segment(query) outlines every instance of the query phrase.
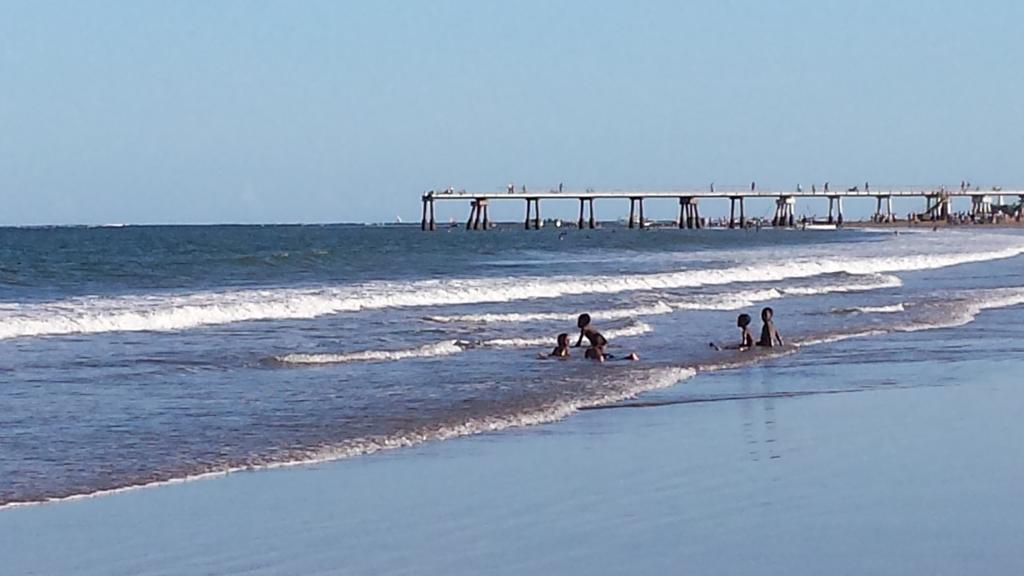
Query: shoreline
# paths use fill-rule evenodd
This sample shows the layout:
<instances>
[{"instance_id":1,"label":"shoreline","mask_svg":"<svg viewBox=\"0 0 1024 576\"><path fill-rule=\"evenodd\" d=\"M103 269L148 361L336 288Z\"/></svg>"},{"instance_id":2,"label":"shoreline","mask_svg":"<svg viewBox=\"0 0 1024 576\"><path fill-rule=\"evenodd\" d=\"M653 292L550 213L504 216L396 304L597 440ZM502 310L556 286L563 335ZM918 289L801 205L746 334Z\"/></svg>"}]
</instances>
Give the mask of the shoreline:
<instances>
[{"instance_id":1,"label":"shoreline","mask_svg":"<svg viewBox=\"0 0 1024 576\"><path fill-rule=\"evenodd\" d=\"M189 482L52 506L20 507L0 513L0 537L10 544L8 569L25 574L305 573L406 574L413 565L416 573L662 573L687 566L706 574L817 574L860 565L868 573L897 574L918 571L1013 573L1024 566L1016 551L1024 534L1011 528L1024 508L1013 495L1024 466L1013 454L1024 392L1013 380L1013 359L958 361L944 366L940 377L919 363L834 364L829 370L857 369L857 379L881 384L896 379L906 386L872 385L843 394L823 392L791 397L773 396L774 381L821 377L815 359L798 355L747 367L704 374L706 387L725 380L749 381L752 396L724 401L582 411L576 418L500 433L487 433L359 458L227 476L216 482ZM38 539L62 542L62 554L42 554Z\"/></svg>"}]
</instances>

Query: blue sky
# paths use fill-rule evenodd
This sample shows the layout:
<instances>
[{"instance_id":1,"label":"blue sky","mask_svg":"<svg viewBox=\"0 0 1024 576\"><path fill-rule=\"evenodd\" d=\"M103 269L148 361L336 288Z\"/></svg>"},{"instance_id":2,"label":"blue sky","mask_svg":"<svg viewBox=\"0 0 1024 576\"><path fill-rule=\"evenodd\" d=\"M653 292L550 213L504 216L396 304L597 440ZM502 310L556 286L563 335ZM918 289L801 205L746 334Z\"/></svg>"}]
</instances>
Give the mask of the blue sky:
<instances>
[{"instance_id":1,"label":"blue sky","mask_svg":"<svg viewBox=\"0 0 1024 576\"><path fill-rule=\"evenodd\" d=\"M502 190L510 180L529 187L660 188L747 185L754 179L763 188L789 188L814 182L957 186L965 178L981 185L1024 186L1024 74L1024 46L1019 39L1024 2L863 1L427 2L30 2L0 1L0 224L98 223L391 221L397 216L419 219L418 193L431 188ZM648 208L654 216L673 217L676 207L669 202ZM496 207L497 217L519 219L522 206ZM548 207L545 215L572 215L575 206ZM449 215L464 218L464 206Z\"/></svg>"}]
</instances>

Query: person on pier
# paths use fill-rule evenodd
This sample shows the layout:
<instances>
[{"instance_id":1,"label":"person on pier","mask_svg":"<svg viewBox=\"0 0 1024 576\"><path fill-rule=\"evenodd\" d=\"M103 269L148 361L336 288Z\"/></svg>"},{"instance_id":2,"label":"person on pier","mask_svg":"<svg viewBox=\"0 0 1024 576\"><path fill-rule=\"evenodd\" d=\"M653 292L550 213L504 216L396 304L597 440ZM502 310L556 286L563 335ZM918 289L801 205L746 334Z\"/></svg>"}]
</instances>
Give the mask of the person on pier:
<instances>
[{"instance_id":1,"label":"person on pier","mask_svg":"<svg viewBox=\"0 0 1024 576\"><path fill-rule=\"evenodd\" d=\"M767 347L784 346L783 338L774 324L773 319L774 313L772 307L764 307L761 312L761 318L763 323L760 340L757 343L758 346Z\"/></svg>"}]
</instances>

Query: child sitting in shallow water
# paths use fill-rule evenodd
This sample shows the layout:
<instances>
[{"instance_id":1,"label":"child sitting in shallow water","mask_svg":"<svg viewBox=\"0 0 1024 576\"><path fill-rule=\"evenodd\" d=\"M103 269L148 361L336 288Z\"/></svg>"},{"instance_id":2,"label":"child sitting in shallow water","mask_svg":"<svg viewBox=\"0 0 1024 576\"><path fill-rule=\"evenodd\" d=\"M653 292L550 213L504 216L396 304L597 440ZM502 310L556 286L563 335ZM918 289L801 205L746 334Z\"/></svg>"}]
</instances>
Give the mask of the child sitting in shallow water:
<instances>
[{"instance_id":1,"label":"child sitting in shallow water","mask_svg":"<svg viewBox=\"0 0 1024 576\"><path fill-rule=\"evenodd\" d=\"M582 314L577 324L581 329L580 341L577 346L581 343L583 338L587 337L591 344L586 350L583 357L601 362L614 358L604 351L607 341L600 333L589 327L590 319L589 315ZM539 354L539 358L568 358L570 354L569 334L562 333L557 336L557 345L549 355ZM623 359L632 361L639 360L639 356L635 353L631 353Z\"/></svg>"},{"instance_id":2,"label":"child sitting in shallow water","mask_svg":"<svg viewBox=\"0 0 1024 576\"><path fill-rule=\"evenodd\" d=\"M761 312L761 316L763 324L760 340L757 343L758 346L766 347L783 346L784 342L778 330L775 326L773 320L774 313L772 307L764 307Z\"/></svg>"},{"instance_id":3,"label":"child sitting in shallow water","mask_svg":"<svg viewBox=\"0 0 1024 576\"><path fill-rule=\"evenodd\" d=\"M569 335L566 333L562 333L557 336L557 345L549 356L563 358L569 357Z\"/></svg>"},{"instance_id":4,"label":"child sitting in shallow water","mask_svg":"<svg viewBox=\"0 0 1024 576\"><path fill-rule=\"evenodd\" d=\"M754 337L749 327L751 323L751 318L749 314L743 313L738 316L737 321L737 325L741 330L741 341L738 348L741 350L749 349L755 345Z\"/></svg>"},{"instance_id":5,"label":"child sitting in shallow water","mask_svg":"<svg viewBox=\"0 0 1024 576\"><path fill-rule=\"evenodd\" d=\"M751 321L751 315L744 313L738 315L736 325L741 331L741 339L738 345L734 346L730 345L720 346L711 341L710 346L716 350L731 349L736 349L742 351L747 350L755 346L755 341L750 327Z\"/></svg>"}]
</instances>

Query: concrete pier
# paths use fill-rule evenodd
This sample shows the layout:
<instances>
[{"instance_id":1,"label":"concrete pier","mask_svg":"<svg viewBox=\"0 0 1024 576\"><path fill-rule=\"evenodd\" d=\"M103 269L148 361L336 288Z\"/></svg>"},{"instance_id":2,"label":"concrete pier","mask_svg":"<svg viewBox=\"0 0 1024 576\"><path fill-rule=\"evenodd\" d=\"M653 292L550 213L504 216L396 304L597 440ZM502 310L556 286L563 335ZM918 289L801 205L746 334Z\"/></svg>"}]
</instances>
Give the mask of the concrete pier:
<instances>
[{"instance_id":1,"label":"concrete pier","mask_svg":"<svg viewBox=\"0 0 1024 576\"><path fill-rule=\"evenodd\" d=\"M729 228L735 228L737 224L736 217L736 206L739 205L739 224L740 228L745 228L746 224L744 200L744 197L740 196L729 196L730 204Z\"/></svg>"},{"instance_id":2,"label":"concrete pier","mask_svg":"<svg viewBox=\"0 0 1024 576\"><path fill-rule=\"evenodd\" d=\"M782 196L777 199L775 213L772 221L773 227L793 227L795 224L795 198L791 196Z\"/></svg>"},{"instance_id":3,"label":"concrete pier","mask_svg":"<svg viewBox=\"0 0 1024 576\"><path fill-rule=\"evenodd\" d=\"M679 202L680 208L678 226L681 229L698 229L703 227L703 223L699 213L698 202L697 198L689 196L679 198Z\"/></svg>"},{"instance_id":4,"label":"concrete pier","mask_svg":"<svg viewBox=\"0 0 1024 576\"><path fill-rule=\"evenodd\" d=\"M952 216L952 200L956 197L971 198L971 215L977 218L990 218L996 211L992 196L1016 196L1024 203L1024 190L1003 190L997 187L987 191L962 185L957 189L935 188L886 189L879 186L853 186L836 192L826 182L821 190L814 184L808 192L799 186L796 191L775 191L760 189L752 184L749 189L733 190L717 189L713 186L708 190L645 191L639 190L595 191L591 189L577 192L565 190L536 193L509 189L505 193L491 192L484 193L448 190L441 192L430 191L421 196L421 230L436 230L435 204L440 201L469 201L470 212L465 225L468 230L486 230L490 228L489 203L499 201L526 201L524 229L540 229L543 224L540 211L540 200L573 200L579 203L578 228L596 228L595 201L607 199L624 199L629 201L627 227L644 229L648 223L645 214L645 200L673 199L679 203L678 228L699 229L705 224L697 207L700 200L726 199L730 202L728 226L744 228L747 224L745 201L751 199L771 199L775 201L775 211L770 223L777 227L790 227L796 224L796 200L820 199L826 203L829 224L843 225L845 219L843 201L863 198L875 201L872 220L879 222L893 222L897 219L893 209L893 198L916 198L924 201L924 210L915 214L916 219L933 221L946 220ZM1024 219L1024 214L1019 207L1013 215L1016 219Z\"/></svg>"}]
</instances>

